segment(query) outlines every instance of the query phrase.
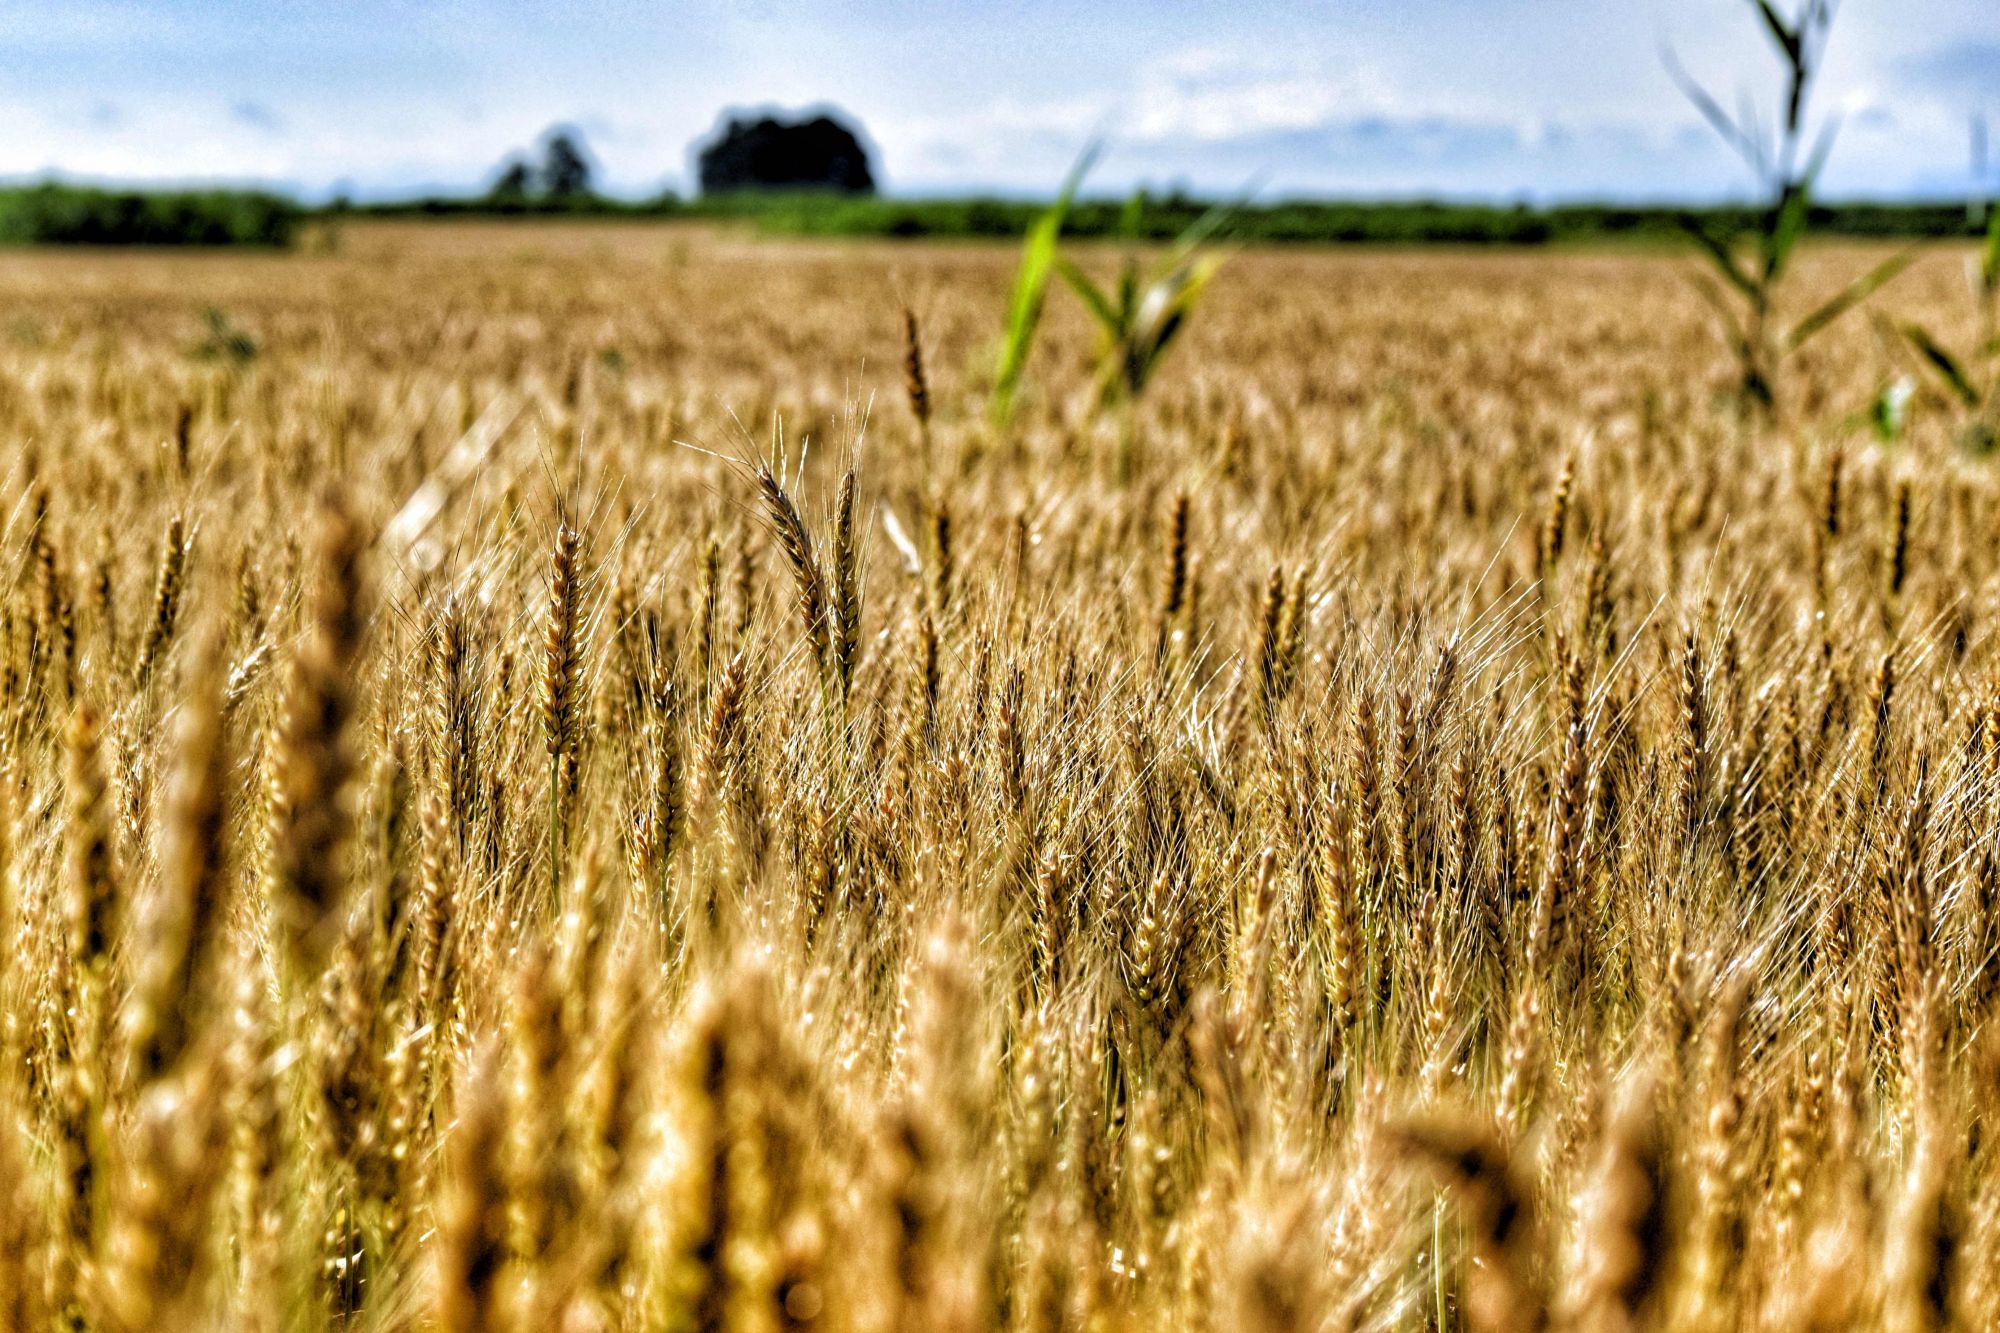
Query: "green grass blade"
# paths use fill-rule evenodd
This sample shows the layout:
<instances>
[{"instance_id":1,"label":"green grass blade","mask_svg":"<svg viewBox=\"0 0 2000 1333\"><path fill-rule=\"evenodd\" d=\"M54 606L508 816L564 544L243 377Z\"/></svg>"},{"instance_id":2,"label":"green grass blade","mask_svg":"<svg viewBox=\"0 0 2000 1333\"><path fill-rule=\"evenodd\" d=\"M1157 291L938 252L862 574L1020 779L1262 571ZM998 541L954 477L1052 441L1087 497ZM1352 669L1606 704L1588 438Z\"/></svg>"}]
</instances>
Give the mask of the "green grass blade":
<instances>
[{"instance_id":1,"label":"green grass blade","mask_svg":"<svg viewBox=\"0 0 2000 1333\"><path fill-rule=\"evenodd\" d=\"M1800 34L1787 24L1769 0L1752 0L1762 18L1774 42L1791 62L1795 63L1799 60L1802 49L1802 39Z\"/></svg>"},{"instance_id":2,"label":"green grass blade","mask_svg":"<svg viewBox=\"0 0 2000 1333\"><path fill-rule=\"evenodd\" d=\"M1150 285L1141 299L1134 323L1136 349L1135 390L1149 381L1204 291L1223 263L1223 256L1209 255L1177 268L1166 277Z\"/></svg>"},{"instance_id":3,"label":"green grass blade","mask_svg":"<svg viewBox=\"0 0 2000 1333\"><path fill-rule=\"evenodd\" d=\"M1867 415L1869 424L1878 438L1885 443L1892 443L1901 437L1907 422L1907 410L1913 387L1909 376L1903 376L1884 386L1871 402Z\"/></svg>"},{"instance_id":4,"label":"green grass blade","mask_svg":"<svg viewBox=\"0 0 2000 1333\"><path fill-rule=\"evenodd\" d=\"M1096 286L1087 274L1073 261L1060 256L1057 260L1057 273L1078 296L1109 336L1116 337L1120 332L1120 319L1108 296Z\"/></svg>"},{"instance_id":5,"label":"green grass blade","mask_svg":"<svg viewBox=\"0 0 2000 1333\"><path fill-rule=\"evenodd\" d=\"M1743 270L1727 241L1710 233L1698 220L1688 215L1683 215L1677 220L1683 231L1707 254L1723 277L1744 297L1754 299L1760 286L1752 275Z\"/></svg>"},{"instance_id":6,"label":"green grass blade","mask_svg":"<svg viewBox=\"0 0 2000 1333\"><path fill-rule=\"evenodd\" d=\"M1796 351L1854 307L1865 301L1909 266L1917 256L1912 252L1903 252L1876 266L1801 320L1793 328L1785 340L1786 353Z\"/></svg>"},{"instance_id":7,"label":"green grass blade","mask_svg":"<svg viewBox=\"0 0 2000 1333\"><path fill-rule=\"evenodd\" d=\"M1681 66L1671 49L1667 49L1662 53L1669 74L1685 96L1708 122L1718 135L1761 174L1763 155L1750 128L1729 115L1715 98Z\"/></svg>"},{"instance_id":8,"label":"green grass blade","mask_svg":"<svg viewBox=\"0 0 2000 1333\"><path fill-rule=\"evenodd\" d=\"M1819 136L1807 165L1797 181L1784 185L1767 255L1767 279L1774 280L1781 275L1798 243L1805 235L1808 228L1814 189L1837 135L1838 121L1829 123Z\"/></svg>"},{"instance_id":9,"label":"green grass blade","mask_svg":"<svg viewBox=\"0 0 2000 1333\"><path fill-rule=\"evenodd\" d=\"M1122 208L1119 225L1120 235L1128 239L1136 239L1140 236L1147 199L1143 188L1132 191Z\"/></svg>"},{"instance_id":10,"label":"green grass blade","mask_svg":"<svg viewBox=\"0 0 2000 1333\"><path fill-rule=\"evenodd\" d=\"M1068 210L1082 181L1102 146L1094 141L1087 146L1071 170L1056 200L1037 220L1026 236L1010 303L992 397L992 410L996 419L1004 422L1010 417L1045 304L1048 283L1055 266L1057 246Z\"/></svg>"},{"instance_id":11,"label":"green grass blade","mask_svg":"<svg viewBox=\"0 0 2000 1333\"><path fill-rule=\"evenodd\" d=\"M1251 197L1247 189L1241 199L1220 201L1206 210L1197 218L1176 238L1171 252L1176 262L1184 259L1208 241L1235 216Z\"/></svg>"},{"instance_id":12,"label":"green grass blade","mask_svg":"<svg viewBox=\"0 0 2000 1333\"><path fill-rule=\"evenodd\" d=\"M1720 286L1705 273L1695 272L1688 275L1696 291L1711 307L1723 322L1728 331L1732 345L1741 345L1744 340L1742 324L1735 310L1731 308Z\"/></svg>"},{"instance_id":13,"label":"green grass blade","mask_svg":"<svg viewBox=\"0 0 2000 1333\"><path fill-rule=\"evenodd\" d=\"M1968 406L1976 409L1980 405L1981 395L1957 360L1921 326L1912 323L1901 326L1902 334L1922 356L1946 386Z\"/></svg>"},{"instance_id":14,"label":"green grass blade","mask_svg":"<svg viewBox=\"0 0 2000 1333\"><path fill-rule=\"evenodd\" d=\"M1803 183L1786 187L1774 224L1766 256L1766 280L1774 280L1782 274L1792 252L1805 233L1809 214L1809 191Z\"/></svg>"}]
</instances>

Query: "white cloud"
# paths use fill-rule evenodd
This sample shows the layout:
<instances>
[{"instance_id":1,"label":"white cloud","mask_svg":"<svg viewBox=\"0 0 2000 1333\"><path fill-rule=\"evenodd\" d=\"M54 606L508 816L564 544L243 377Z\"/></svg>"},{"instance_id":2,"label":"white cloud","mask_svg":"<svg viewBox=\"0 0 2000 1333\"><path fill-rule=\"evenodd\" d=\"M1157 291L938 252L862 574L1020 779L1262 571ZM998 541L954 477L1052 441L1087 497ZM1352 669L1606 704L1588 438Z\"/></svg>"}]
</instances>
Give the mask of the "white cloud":
<instances>
[{"instance_id":1,"label":"white cloud","mask_svg":"<svg viewBox=\"0 0 2000 1333\"><path fill-rule=\"evenodd\" d=\"M1741 176L1661 71L1657 42L1672 39L1691 68L1732 100L1737 87L1764 87L1770 69L1740 0L1565 0L1562 6L1387 5L1348 0L1308 13L1267 0L1245 0L1226 20L1181 6L1137 24L1117 0L1074 0L1074 15L1000 33L982 10L926 19L925 40L900 42L882 0L854 0L750 22L730 0L707 0L670 21L599 0L592 19L561 22L506 0L435 0L397 26L364 0L355 9L232 21L202 8L101 3L32 6L0 0L0 75L0 144L0 175L63 170L111 178L259 178L318 187L347 178L364 190L477 184L501 157L558 120L582 125L609 184L638 192L684 171L687 150L726 103L828 98L857 115L883 152L882 174L894 189L1045 191L1093 135L1112 142L1095 180L1109 190L1148 176L1225 189L1262 170L1275 190L1708 192ZM1877 6L1852 5L1837 35L1823 105L1847 113L1829 184L1841 190L1903 188L1911 179L1938 181L1964 161L1965 106L1946 74L1987 69L1993 49L1975 12L1993 0L1902 0L1914 16L1894 22ZM622 40L605 44L601 28L615 22Z\"/></svg>"}]
</instances>

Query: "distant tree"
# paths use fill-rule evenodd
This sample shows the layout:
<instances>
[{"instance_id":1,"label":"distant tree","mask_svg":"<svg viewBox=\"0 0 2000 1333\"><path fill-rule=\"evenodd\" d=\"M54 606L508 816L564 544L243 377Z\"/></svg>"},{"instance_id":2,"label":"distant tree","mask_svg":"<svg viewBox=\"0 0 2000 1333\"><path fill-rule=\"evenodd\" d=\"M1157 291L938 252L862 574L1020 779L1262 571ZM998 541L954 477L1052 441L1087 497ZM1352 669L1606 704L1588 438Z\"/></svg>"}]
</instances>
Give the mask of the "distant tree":
<instances>
[{"instance_id":1,"label":"distant tree","mask_svg":"<svg viewBox=\"0 0 2000 1333\"><path fill-rule=\"evenodd\" d=\"M592 169L581 145L580 138L573 131L558 129L549 134L544 145L540 176L541 193L550 200L564 201L585 197L591 194Z\"/></svg>"},{"instance_id":2,"label":"distant tree","mask_svg":"<svg viewBox=\"0 0 2000 1333\"><path fill-rule=\"evenodd\" d=\"M826 190L872 195L876 185L865 147L853 130L830 116L822 115L792 124L772 117L730 117L721 133L699 151L698 175L701 191L706 195L748 189Z\"/></svg>"},{"instance_id":3,"label":"distant tree","mask_svg":"<svg viewBox=\"0 0 2000 1333\"><path fill-rule=\"evenodd\" d=\"M508 160L488 191L489 198L513 202L523 201L528 197L533 183L532 173L526 162L517 155Z\"/></svg>"}]
</instances>

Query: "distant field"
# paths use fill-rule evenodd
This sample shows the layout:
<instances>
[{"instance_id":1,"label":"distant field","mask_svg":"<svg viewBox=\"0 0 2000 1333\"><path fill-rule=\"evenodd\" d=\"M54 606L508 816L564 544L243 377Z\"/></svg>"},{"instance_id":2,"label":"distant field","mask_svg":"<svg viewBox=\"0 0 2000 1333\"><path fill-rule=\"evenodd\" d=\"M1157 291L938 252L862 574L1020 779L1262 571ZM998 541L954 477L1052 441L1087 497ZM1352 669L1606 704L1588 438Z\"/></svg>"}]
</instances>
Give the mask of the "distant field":
<instances>
[{"instance_id":1,"label":"distant field","mask_svg":"<svg viewBox=\"0 0 2000 1333\"><path fill-rule=\"evenodd\" d=\"M1882 387L1919 369L1874 313L1970 344L1964 246L1946 242L1790 363L1773 419L1731 398L1736 364L1677 252L1244 248L1231 255L1136 407L1097 411L1095 332L1060 286L1011 423L987 402L1017 243L763 239L734 225L349 220L291 252L18 251L0 263L0 883L9 941L0 969L0 1327L422 1330L1215 1330L1973 1327L2000 1299L2000 635L2000 466L1960 450L1960 414L1927 390L1892 444L1866 421ZM1892 246L1808 244L1787 314L1809 307ZM1118 249L1074 252L1101 279Z\"/></svg>"}]
</instances>

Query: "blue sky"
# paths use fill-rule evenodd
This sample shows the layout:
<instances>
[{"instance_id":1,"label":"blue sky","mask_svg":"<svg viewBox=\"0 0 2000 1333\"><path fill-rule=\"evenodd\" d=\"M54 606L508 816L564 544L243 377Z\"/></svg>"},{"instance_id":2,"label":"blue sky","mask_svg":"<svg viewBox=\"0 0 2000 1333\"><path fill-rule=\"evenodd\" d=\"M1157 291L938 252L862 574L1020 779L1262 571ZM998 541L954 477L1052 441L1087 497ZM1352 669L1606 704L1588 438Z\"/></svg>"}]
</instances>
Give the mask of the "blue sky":
<instances>
[{"instance_id":1,"label":"blue sky","mask_svg":"<svg viewBox=\"0 0 2000 1333\"><path fill-rule=\"evenodd\" d=\"M1242 0L1229 4L1125 0L796 0L532 3L527 0L272 0L242 3L0 2L0 175L66 174L113 180L258 180L321 195L341 184L363 198L483 182L504 154L559 121L580 127L608 188L638 195L690 178L689 148L728 106L837 104L859 118L879 150L879 174L896 193L1047 192L1093 132L1111 142L1094 180L1104 190L1144 181L1223 191L1256 177L1265 196L1437 194L1501 198L1710 197L1741 191L1744 172L1704 128L1663 71L1662 44L1733 102L1736 90L1768 87L1770 60L1743 0ZM1970 114L1984 111L2000 136L2000 0L1848 0L1836 27L1818 106L1843 118L1825 189L1839 195L1964 191Z\"/></svg>"}]
</instances>

